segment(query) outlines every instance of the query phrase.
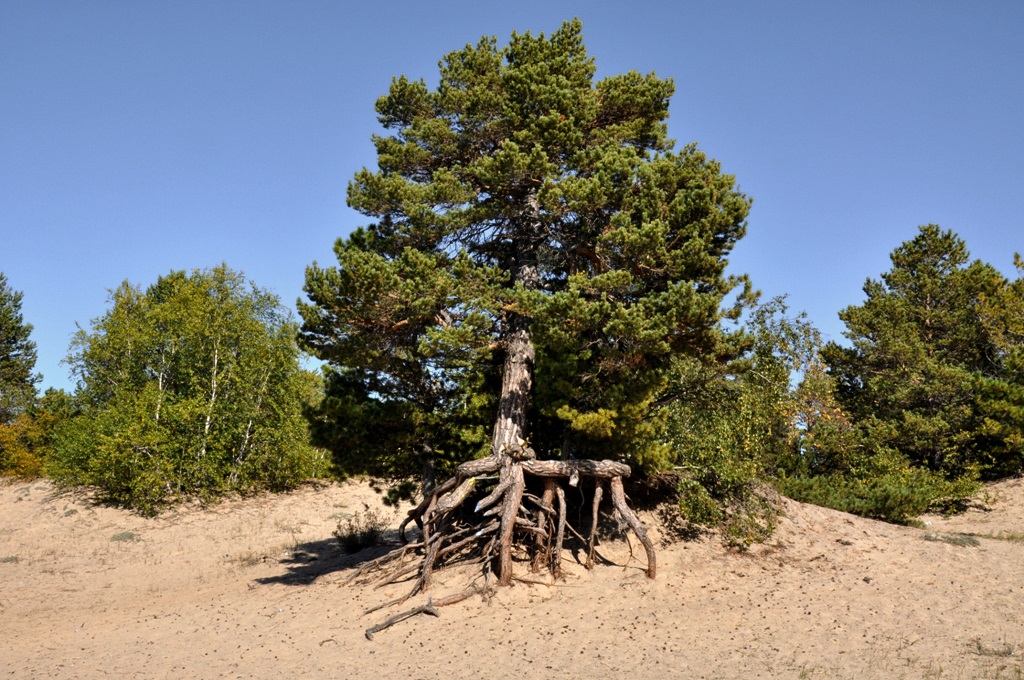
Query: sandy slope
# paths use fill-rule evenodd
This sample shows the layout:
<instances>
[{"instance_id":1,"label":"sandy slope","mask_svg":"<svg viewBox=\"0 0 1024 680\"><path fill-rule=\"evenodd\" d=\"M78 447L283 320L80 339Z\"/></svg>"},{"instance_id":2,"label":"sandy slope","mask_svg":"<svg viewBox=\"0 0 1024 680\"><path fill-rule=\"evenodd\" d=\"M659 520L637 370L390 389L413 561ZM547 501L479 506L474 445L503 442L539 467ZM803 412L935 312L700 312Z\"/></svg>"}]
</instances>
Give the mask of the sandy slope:
<instances>
[{"instance_id":1,"label":"sandy slope","mask_svg":"<svg viewBox=\"0 0 1024 680\"><path fill-rule=\"evenodd\" d=\"M187 508L150 520L54 491L46 482L0 486L0 677L476 678L500 674L523 678L756 678L1016 678L1024 676L1024 544L1005 537L1024 534L1024 480L1012 480L990 488L989 511L975 510L951 519L929 517L925 529L892 526L792 502L774 540L743 555L724 550L714 538L660 547L658 580L643 577L642 550L631 563L625 543L605 542L602 552L618 564L585 571L566 554L567 579L553 587L518 583L487 602L475 599L442 609L439 618L423 617L399 624L368 642L362 631L392 612L362 616L363 609L396 596L401 591L340 585L355 559L341 555L331 534L340 516L380 503L367 485L353 483L305 489L292 494L231 501L209 509ZM433 590L441 594L461 588L454 573ZM962 537L963 532L1004 537Z\"/></svg>"}]
</instances>

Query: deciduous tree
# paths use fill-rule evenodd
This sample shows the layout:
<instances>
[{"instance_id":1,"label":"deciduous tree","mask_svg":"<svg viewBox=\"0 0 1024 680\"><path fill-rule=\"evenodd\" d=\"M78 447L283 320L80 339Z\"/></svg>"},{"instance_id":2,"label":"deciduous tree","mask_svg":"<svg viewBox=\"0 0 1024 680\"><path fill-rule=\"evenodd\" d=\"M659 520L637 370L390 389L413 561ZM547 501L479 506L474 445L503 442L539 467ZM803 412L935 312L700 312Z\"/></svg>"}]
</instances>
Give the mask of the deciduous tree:
<instances>
[{"instance_id":1,"label":"deciduous tree","mask_svg":"<svg viewBox=\"0 0 1024 680\"><path fill-rule=\"evenodd\" d=\"M322 469L318 453L309 446L303 407L315 398L315 377L301 368L295 339L296 327L275 296L252 285L240 274L223 265L210 270L173 271L145 290L126 282L112 292L110 310L76 335L68 361L77 379L82 413L68 422L57 436L51 470L61 481L101 486L112 499L151 512L165 501L188 495L210 496L228 490L277 489L291 486Z\"/></svg>"}]
</instances>

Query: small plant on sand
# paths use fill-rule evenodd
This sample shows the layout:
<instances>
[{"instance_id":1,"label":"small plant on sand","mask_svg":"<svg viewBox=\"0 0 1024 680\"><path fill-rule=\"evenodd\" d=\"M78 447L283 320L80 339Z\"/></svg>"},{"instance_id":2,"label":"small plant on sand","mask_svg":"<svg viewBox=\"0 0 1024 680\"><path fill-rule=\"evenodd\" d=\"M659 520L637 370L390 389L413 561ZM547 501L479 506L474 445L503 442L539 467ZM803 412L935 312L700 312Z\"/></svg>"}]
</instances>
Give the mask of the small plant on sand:
<instances>
[{"instance_id":1,"label":"small plant on sand","mask_svg":"<svg viewBox=\"0 0 1024 680\"><path fill-rule=\"evenodd\" d=\"M379 545L382 541L388 524L385 515L377 510L371 510L368 505L364 504L364 511L358 511L353 515L339 522L337 528L333 534L338 540L342 548L346 553L351 554L361 551L365 548Z\"/></svg>"},{"instance_id":2,"label":"small plant on sand","mask_svg":"<svg viewBox=\"0 0 1024 680\"><path fill-rule=\"evenodd\" d=\"M972 650L977 656L1004 657L1009 657L1015 654L1014 646L1004 641L996 647L989 647L982 642L981 638L975 638L973 641L974 644Z\"/></svg>"},{"instance_id":3,"label":"small plant on sand","mask_svg":"<svg viewBox=\"0 0 1024 680\"><path fill-rule=\"evenodd\" d=\"M247 551L247 552L233 559L240 567L250 568L266 561L266 555L252 551Z\"/></svg>"},{"instance_id":4,"label":"small plant on sand","mask_svg":"<svg viewBox=\"0 0 1024 680\"><path fill-rule=\"evenodd\" d=\"M111 536L111 541L118 542L135 542L140 540L139 536L133 532L129 531L120 532Z\"/></svg>"},{"instance_id":5,"label":"small plant on sand","mask_svg":"<svg viewBox=\"0 0 1024 680\"><path fill-rule=\"evenodd\" d=\"M0 558L0 564L11 564L20 562L20 557L13 555Z\"/></svg>"},{"instance_id":6,"label":"small plant on sand","mask_svg":"<svg viewBox=\"0 0 1024 680\"><path fill-rule=\"evenodd\" d=\"M976 547L980 545L980 541L972 535L962 533L942 534L932 534L930 533L923 536L924 540L932 542L941 542L956 546L965 547Z\"/></svg>"}]
</instances>

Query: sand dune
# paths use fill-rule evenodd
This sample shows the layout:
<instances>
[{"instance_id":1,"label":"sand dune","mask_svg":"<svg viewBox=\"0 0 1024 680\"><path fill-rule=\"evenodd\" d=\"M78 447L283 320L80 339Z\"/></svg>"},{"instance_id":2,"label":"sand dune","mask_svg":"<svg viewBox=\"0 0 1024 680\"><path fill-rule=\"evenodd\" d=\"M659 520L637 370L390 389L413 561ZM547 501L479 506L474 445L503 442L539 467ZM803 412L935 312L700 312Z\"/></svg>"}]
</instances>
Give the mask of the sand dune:
<instances>
[{"instance_id":1,"label":"sand dune","mask_svg":"<svg viewBox=\"0 0 1024 680\"><path fill-rule=\"evenodd\" d=\"M369 555L343 556L331 534L340 518L367 507L382 508L377 495L363 482L311 487L285 495L232 500L210 508L186 507L152 520L91 503L84 496L58 493L46 481L0 485L0 677L23 678L223 678L474 678L500 675L527 678L992 678L1024 678L1024 479L989 486L985 506L953 518L925 517L925 528L897 527L787 500L780 530L770 542L742 554L724 549L715 537L659 545L659 579L645 579L642 549L632 560L626 543L607 539L600 550L612 563L587 572L566 552L564 580L552 585L514 584L486 602L478 597L396 625L369 641L362 632L395 610L363 616L364 609L398 596L406 587L343 586L353 564ZM465 574L448 573L432 588L438 595L461 589ZM656 518L645 514L644 519L657 535ZM400 516L387 508L394 527Z\"/></svg>"}]
</instances>

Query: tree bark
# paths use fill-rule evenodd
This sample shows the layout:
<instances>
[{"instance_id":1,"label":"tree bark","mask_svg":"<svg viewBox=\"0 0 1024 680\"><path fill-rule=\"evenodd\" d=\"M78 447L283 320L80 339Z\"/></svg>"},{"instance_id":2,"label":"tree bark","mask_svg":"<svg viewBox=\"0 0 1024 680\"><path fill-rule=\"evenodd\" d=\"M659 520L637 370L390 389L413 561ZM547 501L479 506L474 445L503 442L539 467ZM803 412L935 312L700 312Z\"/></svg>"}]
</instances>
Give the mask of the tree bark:
<instances>
[{"instance_id":1,"label":"tree bark","mask_svg":"<svg viewBox=\"0 0 1024 680\"><path fill-rule=\"evenodd\" d=\"M570 477L581 475L600 478L629 477L631 473L631 469L627 464L606 460L523 460L522 464L524 471L539 477Z\"/></svg>"},{"instance_id":2,"label":"tree bark","mask_svg":"<svg viewBox=\"0 0 1024 680\"><path fill-rule=\"evenodd\" d=\"M509 325L511 331L505 342L506 354L503 373L502 390L492 441L492 453L500 457L506 451L517 446L519 442L525 440L526 428L526 416L532 384L532 374L535 354L530 331L530 319L517 313L512 313Z\"/></svg>"},{"instance_id":3,"label":"tree bark","mask_svg":"<svg viewBox=\"0 0 1024 680\"><path fill-rule=\"evenodd\" d=\"M614 506L624 520L637 536L644 547L648 563L646 574L649 578L654 579L656 575L656 559L653 545L648 536L646 529L628 506L625 497L624 489L621 477L612 477L610 481L611 498Z\"/></svg>"},{"instance_id":4,"label":"tree bark","mask_svg":"<svg viewBox=\"0 0 1024 680\"><path fill-rule=\"evenodd\" d=\"M219 341L215 341L214 346L214 352L211 370L211 393L207 410L204 422L203 439L199 459L201 460L206 457L207 449L208 437L211 425L213 413L217 395L219 358Z\"/></svg>"},{"instance_id":5,"label":"tree bark","mask_svg":"<svg viewBox=\"0 0 1024 680\"><path fill-rule=\"evenodd\" d=\"M504 339L505 355L502 380L502 388L492 441L492 453L500 457L504 450L517 446L521 440L526 440L526 415L531 391L535 353L531 331L532 319L517 311L510 311L507 318L507 325ZM513 248L512 260L509 268L512 275L511 286L520 286L526 290L537 290L540 284L538 262L538 248L543 230L538 202L535 191L526 196L520 220L513 223L511 237Z\"/></svg>"},{"instance_id":6,"label":"tree bark","mask_svg":"<svg viewBox=\"0 0 1024 680\"><path fill-rule=\"evenodd\" d=\"M535 351L532 341L532 319L519 311L511 310L508 314L504 338L505 358L502 377L502 389L492 439L492 454L500 464L499 481L510 491L505 495L501 513L501 528L499 533L497 574L500 585L508 585L512 579L512 547L515 522L525 485L522 469L512 455L512 451L521 452L526 439L526 419L532 385ZM534 190L526 195L521 214L511 224L512 257L509 268L512 274L511 286L529 290L539 289L538 248L542 231L539 204Z\"/></svg>"}]
</instances>

